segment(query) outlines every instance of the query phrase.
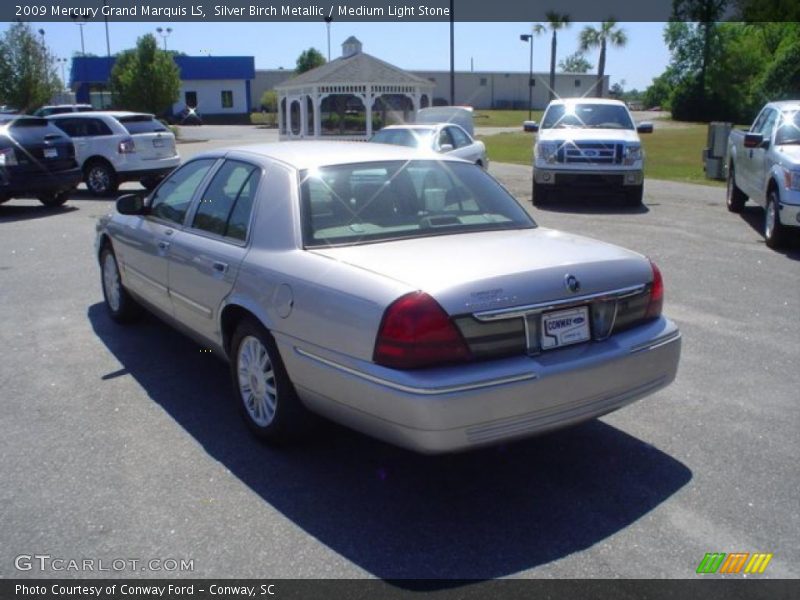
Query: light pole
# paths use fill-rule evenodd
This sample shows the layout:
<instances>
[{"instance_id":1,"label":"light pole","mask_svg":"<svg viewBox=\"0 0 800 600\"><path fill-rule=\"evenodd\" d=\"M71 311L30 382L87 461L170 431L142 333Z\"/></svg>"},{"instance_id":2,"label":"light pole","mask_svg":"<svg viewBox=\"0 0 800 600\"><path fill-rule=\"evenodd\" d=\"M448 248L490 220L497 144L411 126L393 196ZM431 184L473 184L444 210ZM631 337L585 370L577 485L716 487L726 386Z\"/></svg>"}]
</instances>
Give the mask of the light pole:
<instances>
[{"instance_id":1,"label":"light pole","mask_svg":"<svg viewBox=\"0 0 800 600\"><path fill-rule=\"evenodd\" d=\"M168 27L167 28L157 27L156 30L158 34L162 37L164 46L164 51L167 52L167 39L172 32L172 28Z\"/></svg>"},{"instance_id":2,"label":"light pole","mask_svg":"<svg viewBox=\"0 0 800 600\"><path fill-rule=\"evenodd\" d=\"M62 75L62 81L63 89L66 90L68 89L65 73L65 67L68 60L67 58L56 58L56 63L60 64Z\"/></svg>"},{"instance_id":3,"label":"light pole","mask_svg":"<svg viewBox=\"0 0 800 600\"><path fill-rule=\"evenodd\" d=\"M449 8L450 14L450 104L452 107L455 103L455 67L454 44L454 1L450 0L450 4Z\"/></svg>"},{"instance_id":4,"label":"light pole","mask_svg":"<svg viewBox=\"0 0 800 600\"><path fill-rule=\"evenodd\" d=\"M107 58L109 59L111 58L110 43L110 36L109 31L108 16L106 15L104 16L105 26L105 31L107 50ZM103 0L104 7L107 6L107 0ZM110 61L109 62L109 69L111 68Z\"/></svg>"},{"instance_id":5,"label":"light pole","mask_svg":"<svg viewBox=\"0 0 800 600\"><path fill-rule=\"evenodd\" d=\"M326 16L324 20L326 24L327 32L327 59L329 63L331 59L331 51L330 36L332 17Z\"/></svg>"},{"instance_id":6,"label":"light pole","mask_svg":"<svg viewBox=\"0 0 800 600\"><path fill-rule=\"evenodd\" d=\"M532 120L532 95L533 79L532 75L533 63L533 34L520 34L520 40L524 42L528 42L530 47L529 75L528 86L529 90L528 99L528 120Z\"/></svg>"},{"instance_id":7,"label":"light pole","mask_svg":"<svg viewBox=\"0 0 800 600\"><path fill-rule=\"evenodd\" d=\"M86 22L79 22L79 16L77 12L71 12L70 16L75 24L79 27L80 31L81 47L81 56L85 56L85 48L83 27L86 25ZM83 17L84 19L87 17Z\"/></svg>"}]
</instances>

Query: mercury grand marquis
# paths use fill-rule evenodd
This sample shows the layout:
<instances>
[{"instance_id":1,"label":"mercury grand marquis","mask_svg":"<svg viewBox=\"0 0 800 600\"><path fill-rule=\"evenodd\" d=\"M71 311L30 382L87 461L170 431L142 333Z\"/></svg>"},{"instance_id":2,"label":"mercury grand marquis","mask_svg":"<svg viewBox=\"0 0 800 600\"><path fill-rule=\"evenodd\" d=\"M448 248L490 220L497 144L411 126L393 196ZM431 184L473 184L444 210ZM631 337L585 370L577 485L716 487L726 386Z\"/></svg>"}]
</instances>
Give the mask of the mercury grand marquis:
<instances>
[{"instance_id":1,"label":"mercury grand marquis","mask_svg":"<svg viewBox=\"0 0 800 600\"><path fill-rule=\"evenodd\" d=\"M460 451L528 436L596 418L662 389L676 377L681 343L678 327L661 314L665 287L659 269L646 257L606 243L537 226L520 204L484 170L461 160L389 145L337 142L287 142L214 151L197 156L173 172L149 196L127 195L118 199L115 212L98 220L96 244L105 303L113 321L131 322L145 307L229 361L233 390L246 424L260 438L272 442L298 437L314 413L386 441L424 453Z\"/></svg>"}]
</instances>

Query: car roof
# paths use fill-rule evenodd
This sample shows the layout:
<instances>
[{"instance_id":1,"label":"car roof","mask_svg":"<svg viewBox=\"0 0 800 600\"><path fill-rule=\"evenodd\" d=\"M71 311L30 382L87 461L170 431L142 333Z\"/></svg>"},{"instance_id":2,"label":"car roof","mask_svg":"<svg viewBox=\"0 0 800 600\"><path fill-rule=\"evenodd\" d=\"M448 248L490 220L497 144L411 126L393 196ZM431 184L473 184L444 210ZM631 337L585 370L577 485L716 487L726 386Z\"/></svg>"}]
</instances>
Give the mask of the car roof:
<instances>
[{"instance_id":1,"label":"car roof","mask_svg":"<svg viewBox=\"0 0 800 600\"><path fill-rule=\"evenodd\" d=\"M402 124L390 125L382 128L381 130L428 130L432 131L439 127L443 125L448 125L445 123L426 123L424 124Z\"/></svg>"},{"instance_id":2,"label":"car roof","mask_svg":"<svg viewBox=\"0 0 800 600\"><path fill-rule=\"evenodd\" d=\"M624 102L615 99L588 97L578 97L574 98L566 98L554 100L549 104L556 105L579 104L604 104L622 106L626 106Z\"/></svg>"},{"instance_id":3,"label":"car roof","mask_svg":"<svg viewBox=\"0 0 800 600\"><path fill-rule=\"evenodd\" d=\"M197 154L197 158L222 157L232 153L253 155L257 157L272 159L281 162L298 170L329 166L386 161L433 160L451 162L467 162L460 159L443 155L436 152L386 144L351 141L285 141L274 143L232 147Z\"/></svg>"},{"instance_id":4,"label":"car roof","mask_svg":"<svg viewBox=\"0 0 800 600\"><path fill-rule=\"evenodd\" d=\"M62 108L85 107L90 107L93 105L81 103L76 104L67 104L47 105L40 107L43 109Z\"/></svg>"},{"instance_id":5,"label":"car roof","mask_svg":"<svg viewBox=\"0 0 800 600\"><path fill-rule=\"evenodd\" d=\"M49 116L46 118L95 118L99 116L107 116L115 118L136 117L149 117L153 119L154 115L147 113L142 113L126 111L93 111L89 112L63 113Z\"/></svg>"},{"instance_id":6,"label":"car roof","mask_svg":"<svg viewBox=\"0 0 800 600\"><path fill-rule=\"evenodd\" d=\"M783 101L779 101L768 103L772 106L782 111L789 110L800 110L800 100L787 100Z\"/></svg>"}]
</instances>

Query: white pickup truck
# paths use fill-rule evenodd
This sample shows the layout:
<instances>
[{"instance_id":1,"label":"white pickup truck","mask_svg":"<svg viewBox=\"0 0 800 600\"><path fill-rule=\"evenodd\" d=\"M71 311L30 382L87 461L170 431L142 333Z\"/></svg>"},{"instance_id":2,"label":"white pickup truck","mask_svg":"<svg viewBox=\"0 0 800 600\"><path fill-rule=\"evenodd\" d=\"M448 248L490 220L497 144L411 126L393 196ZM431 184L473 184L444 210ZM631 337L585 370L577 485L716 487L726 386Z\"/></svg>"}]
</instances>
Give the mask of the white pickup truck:
<instances>
[{"instance_id":1,"label":"white pickup truck","mask_svg":"<svg viewBox=\"0 0 800 600\"><path fill-rule=\"evenodd\" d=\"M570 98L550 102L539 125L531 120L524 123L525 131L539 132L533 150L533 204L539 206L560 190L582 196L593 194L622 194L627 204L634 206L642 205L643 185L644 153L638 133L652 133L653 123L642 123L637 127L626 105L622 101L593 98Z\"/></svg>"},{"instance_id":2,"label":"white pickup truck","mask_svg":"<svg viewBox=\"0 0 800 600\"><path fill-rule=\"evenodd\" d=\"M727 208L733 212L741 212L748 198L764 208L765 215L763 232L767 245L773 248L781 246L786 240L791 230L800 231L800 100L766 103L748 131L733 130L729 136L727 152Z\"/></svg>"}]
</instances>

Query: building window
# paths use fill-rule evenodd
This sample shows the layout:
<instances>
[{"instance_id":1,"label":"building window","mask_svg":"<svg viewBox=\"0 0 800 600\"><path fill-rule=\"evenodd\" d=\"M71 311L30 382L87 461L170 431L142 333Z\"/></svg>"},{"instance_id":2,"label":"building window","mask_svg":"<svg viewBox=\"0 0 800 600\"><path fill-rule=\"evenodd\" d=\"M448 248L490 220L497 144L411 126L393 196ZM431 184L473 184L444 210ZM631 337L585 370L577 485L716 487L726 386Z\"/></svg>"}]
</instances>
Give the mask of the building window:
<instances>
[{"instance_id":1,"label":"building window","mask_svg":"<svg viewBox=\"0 0 800 600\"><path fill-rule=\"evenodd\" d=\"M487 86L487 78L480 78L480 86Z\"/></svg>"},{"instance_id":2,"label":"building window","mask_svg":"<svg viewBox=\"0 0 800 600\"><path fill-rule=\"evenodd\" d=\"M189 108L197 108L197 92L193 91L185 91L185 105Z\"/></svg>"},{"instance_id":3,"label":"building window","mask_svg":"<svg viewBox=\"0 0 800 600\"><path fill-rule=\"evenodd\" d=\"M222 108L232 108L234 103L233 100L233 92L229 90L223 90L221 93L221 102Z\"/></svg>"},{"instance_id":4,"label":"building window","mask_svg":"<svg viewBox=\"0 0 800 600\"><path fill-rule=\"evenodd\" d=\"M575 79L575 86L576 88L581 86L581 81L579 79Z\"/></svg>"}]
</instances>

